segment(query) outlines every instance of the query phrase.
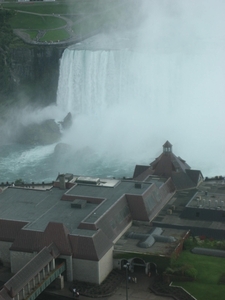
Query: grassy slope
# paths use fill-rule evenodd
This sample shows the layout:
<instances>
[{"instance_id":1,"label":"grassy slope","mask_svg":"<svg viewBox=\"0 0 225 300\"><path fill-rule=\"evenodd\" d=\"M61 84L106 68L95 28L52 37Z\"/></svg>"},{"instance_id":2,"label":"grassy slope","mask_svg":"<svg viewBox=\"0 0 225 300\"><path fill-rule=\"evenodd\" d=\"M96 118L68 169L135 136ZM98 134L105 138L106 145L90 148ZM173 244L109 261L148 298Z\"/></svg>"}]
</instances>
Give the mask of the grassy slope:
<instances>
[{"instance_id":1,"label":"grassy slope","mask_svg":"<svg viewBox=\"0 0 225 300\"><path fill-rule=\"evenodd\" d=\"M103 28L105 24L114 24L123 18L121 11L121 7L125 8L127 6L117 0L97 0L93 1L89 0L63 0L65 1L25 3L4 3L2 7L14 10L16 11L15 16L11 18L10 24L13 29L23 29L23 32L29 34L31 39L35 39L36 35L30 30L50 30L43 36L40 41L62 41L67 39L71 36L61 28L67 24L60 16L64 16L73 22L72 28L74 37L80 37L80 35L87 36L91 33ZM126 13L127 15L127 9L122 9ZM55 29L55 31L51 31L50 29ZM40 15L34 15L36 14L42 14Z\"/></svg>"},{"instance_id":2,"label":"grassy slope","mask_svg":"<svg viewBox=\"0 0 225 300\"><path fill-rule=\"evenodd\" d=\"M66 1L61 1L50 2L22 3L3 3L1 7L28 12L44 14L84 14L86 15L90 13L99 13L104 12L107 8L114 7L120 4L120 0L93 0L95 1L89 0L74 0Z\"/></svg>"},{"instance_id":3,"label":"grassy slope","mask_svg":"<svg viewBox=\"0 0 225 300\"><path fill-rule=\"evenodd\" d=\"M66 25L65 21L59 18L52 16L41 16L29 14L19 13L18 13L12 18L10 23L13 29L19 28L22 29L37 29L41 30L46 29L52 29Z\"/></svg>"},{"instance_id":4,"label":"grassy slope","mask_svg":"<svg viewBox=\"0 0 225 300\"><path fill-rule=\"evenodd\" d=\"M185 264L189 264L198 270L198 274L195 282L173 282L173 285L181 286L194 296L199 300L214 299L223 299L225 291L225 285L219 285L218 282L220 277L225 271L225 259L223 258L214 257L202 255L193 254L189 251L183 251L178 259L178 263Z\"/></svg>"},{"instance_id":5,"label":"grassy slope","mask_svg":"<svg viewBox=\"0 0 225 300\"><path fill-rule=\"evenodd\" d=\"M2 6L6 8L23 11L36 13L45 14L66 14L70 12L71 13L81 13L86 11L88 7L92 6L90 2L91 1L76 1L72 0L74 1L60 1L52 2L20 3L3 3Z\"/></svg>"},{"instance_id":6,"label":"grassy slope","mask_svg":"<svg viewBox=\"0 0 225 300\"><path fill-rule=\"evenodd\" d=\"M58 29L50 31L49 31L43 36L44 37L39 40L42 41L62 41L68 39L70 36L67 31L66 31L63 29L59 29L57 30Z\"/></svg>"}]
</instances>

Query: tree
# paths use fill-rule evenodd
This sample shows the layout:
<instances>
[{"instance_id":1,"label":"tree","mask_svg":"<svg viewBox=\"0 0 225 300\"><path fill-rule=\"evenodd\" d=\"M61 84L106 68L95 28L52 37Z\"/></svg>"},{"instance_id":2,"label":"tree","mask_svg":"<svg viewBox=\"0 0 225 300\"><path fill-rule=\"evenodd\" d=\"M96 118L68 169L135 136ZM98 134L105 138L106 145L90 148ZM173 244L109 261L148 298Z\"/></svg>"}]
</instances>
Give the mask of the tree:
<instances>
[{"instance_id":1,"label":"tree","mask_svg":"<svg viewBox=\"0 0 225 300\"><path fill-rule=\"evenodd\" d=\"M9 48L11 43L13 39L13 31L9 23L8 22L11 17L12 17L13 13L12 11L5 10L1 9L0 12L0 89L3 94L8 92L10 88L11 77L10 66L10 57Z\"/></svg>"}]
</instances>

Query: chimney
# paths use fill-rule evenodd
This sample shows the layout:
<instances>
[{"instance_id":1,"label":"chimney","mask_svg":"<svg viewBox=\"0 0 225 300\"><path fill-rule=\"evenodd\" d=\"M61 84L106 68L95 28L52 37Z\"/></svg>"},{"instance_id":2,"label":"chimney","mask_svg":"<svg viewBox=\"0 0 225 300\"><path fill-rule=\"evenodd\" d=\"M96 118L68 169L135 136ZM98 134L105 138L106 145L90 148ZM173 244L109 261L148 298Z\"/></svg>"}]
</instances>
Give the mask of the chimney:
<instances>
[{"instance_id":1,"label":"chimney","mask_svg":"<svg viewBox=\"0 0 225 300\"><path fill-rule=\"evenodd\" d=\"M63 174L61 174L58 176L59 180L59 185L60 189L66 189L65 179L65 175Z\"/></svg>"}]
</instances>

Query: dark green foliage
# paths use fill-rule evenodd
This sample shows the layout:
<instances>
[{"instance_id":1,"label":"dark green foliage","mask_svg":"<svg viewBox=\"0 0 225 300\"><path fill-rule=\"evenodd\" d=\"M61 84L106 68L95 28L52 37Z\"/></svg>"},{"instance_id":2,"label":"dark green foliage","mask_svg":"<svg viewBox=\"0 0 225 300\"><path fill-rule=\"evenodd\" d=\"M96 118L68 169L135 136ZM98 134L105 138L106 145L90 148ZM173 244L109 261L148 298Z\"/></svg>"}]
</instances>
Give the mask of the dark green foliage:
<instances>
[{"instance_id":1,"label":"dark green foliage","mask_svg":"<svg viewBox=\"0 0 225 300\"><path fill-rule=\"evenodd\" d=\"M175 270L173 268L169 267L167 269L166 267L165 273L168 274L174 274Z\"/></svg>"},{"instance_id":2,"label":"dark green foliage","mask_svg":"<svg viewBox=\"0 0 225 300\"><path fill-rule=\"evenodd\" d=\"M185 274L186 276L191 278L196 279L198 272L194 267L191 266L185 270Z\"/></svg>"},{"instance_id":3,"label":"dark green foliage","mask_svg":"<svg viewBox=\"0 0 225 300\"><path fill-rule=\"evenodd\" d=\"M172 267L168 267L165 271L166 274L169 274L183 277L187 277L195 279L197 275L198 272L197 271L192 265L186 264L177 264Z\"/></svg>"},{"instance_id":4,"label":"dark green foliage","mask_svg":"<svg viewBox=\"0 0 225 300\"><path fill-rule=\"evenodd\" d=\"M15 186L21 186L25 183L24 182L21 178L19 180L18 178L15 182Z\"/></svg>"},{"instance_id":5,"label":"dark green foliage","mask_svg":"<svg viewBox=\"0 0 225 300\"><path fill-rule=\"evenodd\" d=\"M218 284L223 273L224 275L225 262L224 258L215 257L203 255L199 255L193 254L189 251L183 251L179 256L177 261L181 264L186 264L186 261L195 268L198 272L195 280L191 282L186 281L184 282L173 280L173 284L176 286L181 286L184 288L196 298L199 300L214 299L224 299L224 286Z\"/></svg>"},{"instance_id":6,"label":"dark green foliage","mask_svg":"<svg viewBox=\"0 0 225 300\"><path fill-rule=\"evenodd\" d=\"M186 241L185 239L184 246L184 250L190 250L194 248L195 247L210 248L212 249L225 250L225 240L217 241L219 240L208 239L203 236L199 237L189 237Z\"/></svg>"},{"instance_id":7,"label":"dark green foliage","mask_svg":"<svg viewBox=\"0 0 225 300\"><path fill-rule=\"evenodd\" d=\"M218 284L219 283L220 284L224 284L225 286L225 273L223 273L220 277Z\"/></svg>"},{"instance_id":8,"label":"dark green foliage","mask_svg":"<svg viewBox=\"0 0 225 300\"><path fill-rule=\"evenodd\" d=\"M0 12L0 26L1 26L7 23L10 17L11 18L14 14L14 12L9 10L5 10L1 9Z\"/></svg>"},{"instance_id":9,"label":"dark green foliage","mask_svg":"<svg viewBox=\"0 0 225 300\"><path fill-rule=\"evenodd\" d=\"M196 240L192 237L190 237L184 241L184 246L183 244L184 250L190 250L195 247L197 246Z\"/></svg>"},{"instance_id":10,"label":"dark green foliage","mask_svg":"<svg viewBox=\"0 0 225 300\"><path fill-rule=\"evenodd\" d=\"M5 94L9 91L11 84L11 79L10 60L9 49L10 45L13 40L13 32L11 27L8 22L10 17L13 15L13 12L1 9L0 12L0 87L1 93Z\"/></svg>"}]
</instances>

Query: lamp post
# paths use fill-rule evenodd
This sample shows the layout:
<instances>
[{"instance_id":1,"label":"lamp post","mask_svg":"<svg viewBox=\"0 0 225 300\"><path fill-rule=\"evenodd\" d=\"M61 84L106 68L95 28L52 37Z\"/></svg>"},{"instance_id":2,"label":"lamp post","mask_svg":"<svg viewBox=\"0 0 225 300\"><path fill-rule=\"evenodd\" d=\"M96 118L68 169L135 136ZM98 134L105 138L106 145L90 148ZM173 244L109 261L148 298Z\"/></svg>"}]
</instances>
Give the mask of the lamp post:
<instances>
[{"instance_id":1,"label":"lamp post","mask_svg":"<svg viewBox=\"0 0 225 300\"><path fill-rule=\"evenodd\" d=\"M123 266L126 270L126 300L128 300L128 272L129 266L130 264L128 262Z\"/></svg>"}]
</instances>

